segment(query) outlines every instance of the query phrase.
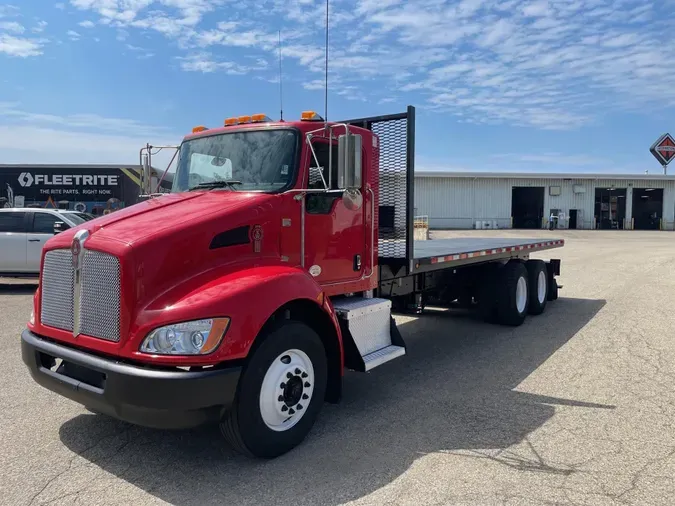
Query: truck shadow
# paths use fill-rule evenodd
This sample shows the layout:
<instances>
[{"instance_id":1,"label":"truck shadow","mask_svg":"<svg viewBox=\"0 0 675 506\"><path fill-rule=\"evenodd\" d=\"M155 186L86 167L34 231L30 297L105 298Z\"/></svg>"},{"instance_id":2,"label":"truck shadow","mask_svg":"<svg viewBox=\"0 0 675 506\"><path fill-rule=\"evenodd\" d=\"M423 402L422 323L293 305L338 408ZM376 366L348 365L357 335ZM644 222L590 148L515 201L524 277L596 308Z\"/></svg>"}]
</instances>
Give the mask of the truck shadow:
<instances>
[{"instance_id":1,"label":"truck shadow","mask_svg":"<svg viewBox=\"0 0 675 506\"><path fill-rule=\"evenodd\" d=\"M399 318L401 332L408 345L408 355L367 374L347 373L342 404L325 406L309 438L291 453L271 461L252 460L234 454L222 441L217 428L209 427L189 431L167 432L142 429L98 415L81 415L61 425L59 438L72 451L106 471L167 502L179 505L233 504L242 505L326 504L335 505L363 497L393 482L417 460L430 453L464 450L505 449L524 440L554 415L554 405L576 406L580 409L610 409L614 406L544 396L516 391L516 387L584 327L604 305L606 301L561 298L541 316L529 319L517 329L486 325L469 318L450 318L443 312L412 318ZM502 463L522 470L555 473L564 472L540 462L517 462L504 458Z\"/></svg>"},{"instance_id":2,"label":"truck shadow","mask_svg":"<svg viewBox=\"0 0 675 506\"><path fill-rule=\"evenodd\" d=\"M6 282L0 277L0 295L22 295L33 294L38 286L37 281L29 281L31 280L23 281Z\"/></svg>"}]
</instances>

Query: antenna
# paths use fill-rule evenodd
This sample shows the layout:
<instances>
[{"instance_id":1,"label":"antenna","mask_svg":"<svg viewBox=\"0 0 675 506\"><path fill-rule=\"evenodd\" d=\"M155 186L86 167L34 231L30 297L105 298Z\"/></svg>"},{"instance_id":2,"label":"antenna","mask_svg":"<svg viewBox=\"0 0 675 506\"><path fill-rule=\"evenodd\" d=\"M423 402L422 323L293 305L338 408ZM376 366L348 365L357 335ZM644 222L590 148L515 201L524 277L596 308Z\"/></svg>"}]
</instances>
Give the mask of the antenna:
<instances>
[{"instance_id":1,"label":"antenna","mask_svg":"<svg viewBox=\"0 0 675 506\"><path fill-rule=\"evenodd\" d=\"M278 33L279 39L279 45L278 43L279 49L279 82L280 104L280 121L284 122L283 121L283 97L282 74L282 57L281 36L281 29Z\"/></svg>"},{"instance_id":2,"label":"antenna","mask_svg":"<svg viewBox=\"0 0 675 506\"><path fill-rule=\"evenodd\" d=\"M328 108L328 64L329 42L329 0L326 0L326 32L325 61L325 108L324 119L327 126L328 120L328 116L327 112Z\"/></svg>"}]
</instances>

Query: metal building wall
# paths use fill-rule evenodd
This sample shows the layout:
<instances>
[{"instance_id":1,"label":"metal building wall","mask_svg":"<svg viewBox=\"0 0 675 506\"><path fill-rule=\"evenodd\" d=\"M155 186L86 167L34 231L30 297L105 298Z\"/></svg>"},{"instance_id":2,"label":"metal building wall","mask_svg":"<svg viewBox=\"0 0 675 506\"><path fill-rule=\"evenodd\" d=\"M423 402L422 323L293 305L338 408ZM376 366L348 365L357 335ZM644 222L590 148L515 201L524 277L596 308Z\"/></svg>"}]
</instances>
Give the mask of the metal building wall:
<instances>
[{"instance_id":1,"label":"metal building wall","mask_svg":"<svg viewBox=\"0 0 675 506\"><path fill-rule=\"evenodd\" d=\"M467 229L474 228L476 220L496 220L498 228L510 227L511 191L505 179L464 178L450 178L446 177L432 178L416 178L415 185L415 200L416 214L429 216L429 223L431 228L452 228Z\"/></svg>"},{"instance_id":2,"label":"metal building wall","mask_svg":"<svg viewBox=\"0 0 675 506\"><path fill-rule=\"evenodd\" d=\"M663 228L669 230L675 229L675 181L611 179L556 179L536 177L531 178L469 177L417 177L415 183L415 200L416 214L429 216L430 228L467 229L474 228L477 220L490 222L491 227L511 228L511 209L512 187L544 187L544 215L548 216L551 209L561 209L568 217L570 208L581 211L583 222L579 228L590 229L594 227L595 199L595 188L627 188L626 214L627 218L626 228L630 228L630 218L632 214L632 188L664 188ZM549 196L550 186L561 186L560 196ZM585 193L574 193L574 186L581 186Z\"/></svg>"}]
</instances>

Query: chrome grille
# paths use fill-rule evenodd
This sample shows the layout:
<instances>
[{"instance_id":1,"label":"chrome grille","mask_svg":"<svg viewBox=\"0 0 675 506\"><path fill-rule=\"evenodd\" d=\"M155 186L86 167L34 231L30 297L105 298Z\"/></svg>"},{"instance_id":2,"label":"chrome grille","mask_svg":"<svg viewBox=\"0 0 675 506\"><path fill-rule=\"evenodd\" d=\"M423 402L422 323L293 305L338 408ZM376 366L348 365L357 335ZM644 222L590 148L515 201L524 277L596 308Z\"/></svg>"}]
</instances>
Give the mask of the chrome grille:
<instances>
[{"instance_id":1,"label":"chrome grille","mask_svg":"<svg viewBox=\"0 0 675 506\"><path fill-rule=\"evenodd\" d=\"M69 249L50 250L45 256L41 282L41 310L40 319L43 324L60 329L73 331L73 312L74 270L72 264L72 255Z\"/></svg>"},{"instance_id":2,"label":"chrome grille","mask_svg":"<svg viewBox=\"0 0 675 506\"><path fill-rule=\"evenodd\" d=\"M120 340L120 267L119 260L114 256L100 252L86 250L83 256L81 270L80 331L83 334L116 342Z\"/></svg>"},{"instance_id":3,"label":"chrome grille","mask_svg":"<svg viewBox=\"0 0 675 506\"><path fill-rule=\"evenodd\" d=\"M121 285L119 260L112 255L85 249L82 259L80 275L81 284L79 309L80 321L80 334L116 342L120 340L120 329ZM70 250L60 249L48 252L45 256L41 284L42 295L41 306L41 322L45 325L72 332L74 327L74 269L72 263L72 254Z\"/></svg>"}]
</instances>

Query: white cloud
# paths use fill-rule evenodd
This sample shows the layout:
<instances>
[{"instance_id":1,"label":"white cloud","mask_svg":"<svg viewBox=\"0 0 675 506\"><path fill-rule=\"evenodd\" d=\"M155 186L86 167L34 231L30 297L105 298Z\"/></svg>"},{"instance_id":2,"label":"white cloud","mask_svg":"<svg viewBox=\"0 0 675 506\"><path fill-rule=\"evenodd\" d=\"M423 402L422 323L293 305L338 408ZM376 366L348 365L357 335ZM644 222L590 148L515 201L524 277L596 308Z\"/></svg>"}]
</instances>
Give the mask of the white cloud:
<instances>
[{"instance_id":1,"label":"white cloud","mask_svg":"<svg viewBox=\"0 0 675 506\"><path fill-rule=\"evenodd\" d=\"M525 16L537 17L544 16L549 13L550 8L548 2L544 0L530 3L523 6L522 11Z\"/></svg>"},{"instance_id":2,"label":"white cloud","mask_svg":"<svg viewBox=\"0 0 675 506\"><path fill-rule=\"evenodd\" d=\"M70 40L74 41L78 41L81 37L81 35L77 32L73 30L70 30L66 32Z\"/></svg>"},{"instance_id":3,"label":"white cloud","mask_svg":"<svg viewBox=\"0 0 675 506\"><path fill-rule=\"evenodd\" d=\"M240 64L230 61L219 61L215 59L212 54L205 52L201 52L178 58L182 70L190 72L196 72L209 73L221 71L231 75L243 75L253 71L266 69L268 65L266 61L261 59L247 65Z\"/></svg>"},{"instance_id":4,"label":"white cloud","mask_svg":"<svg viewBox=\"0 0 675 506\"><path fill-rule=\"evenodd\" d=\"M4 53L9 56L27 58L25 57L38 56L42 54L42 47L43 43L40 41L17 37L0 33L0 53Z\"/></svg>"},{"instance_id":5,"label":"white cloud","mask_svg":"<svg viewBox=\"0 0 675 506\"><path fill-rule=\"evenodd\" d=\"M25 27L15 19L20 17L20 12L17 6L10 5L0 5L0 54L4 53L7 56L24 58L38 56L43 53L43 46L47 41L44 39L38 39L22 36L26 31ZM32 30L35 34L40 31L40 27L45 27L40 23Z\"/></svg>"},{"instance_id":6,"label":"white cloud","mask_svg":"<svg viewBox=\"0 0 675 506\"><path fill-rule=\"evenodd\" d=\"M76 113L65 116L61 116L28 111L20 107L20 104L0 102L0 120L10 121L14 124L22 124L34 126L52 126L56 125L73 129L78 128L106 132L136 134L166 134L166 127L157 127L131 119L102 117L94 114L82 113Z\"/></svg>"},{"instance_id":7,"label":"white cloud","mask_svg":"<svg viewBox=\"0 0 675 506\"><path fill-rule=\"evenodd\" d=\"M499 19L486 30L478 41L479 44L483 46L492 46L503 41L511 35L515 31L516 27L507 19Z\"/></svg>"},{"instance_id":8,"label":"white cloud","mask_svg":"<svg viewBox=\"0 0 675 506\"><path fill-rule=\"evenodd\" d=\"M12 17L16 16L19 12L19 8L14 5L6 4L4 5L0 5L0 18L11 17Z\"/></svg>"},{"instance_id":9,"label":"white cloud","mask_svg":"<svg viewBox=\"0 0 675 506\"><path fill-rule=\"evenodd\" d=\"M179 136L149 138L151 137L140 135L118 135L50 128L29 126L0 125L0 149L3 153L3 163L80 163L87 164L114 163L139 164L138 152L149 141L157 145L177 144L181 141ZM153 157L153 166L164 169L172 156L166 150Z\"/></svg>"},{"instance_id":10,"label":"white cloud","mask_svg":"<svg viewBox=\"0 0 675 506\"><path fill-rule=\"evenodd\" d=\"M662 55L675 51L672 19L663 16L664 7L638 0L426 0L336 0L331 3L330 74L335 93L348 97L365 97L376 102L395 95L431 110L454 114L463 121L477 123L499 123L550 129L574 128L600 120L606 112L675 106L675 68L663 64ZM230 0L69 0L72 7L98 16L101 23L117 31L120 41L133 40L133 34L153 32L167 38L176 50L182 71L240 74L255 71L262 80L274 81L275 66L249 64L245 58L277 59L278 29L282 28L285 75L310 90L318 86L324 71L323 25L325 16L323 0L264 0L239 5Z\"/></svg>"},{"instance_id":11,"label":"white cloud","mask_svg":"<svg viewBox=\"0 0 675 506\"><path fill-rule=\"evenodd\" d=\"M34 33L41 33L44 31L48 24L46 21L41 20L37 22L37 24L30 30Z\"/></svg>"},{"instance_id":12,"label":"white cloud","mask_svg":"<svg viewBox=\"0 0 675 506\"><path fill-rule=\"evenodd\" d=\"M174 145L180 142L182 135L170 131L163 127L155 126L128 119L103 117L94 114L82 113L64 116L36 113L21 109L19 103L0 103L0 149L3 154L3 163L138 163L138 150L148 142L157 145ZM153 165L157 167L165 167L173 153L164 151L154 159Z\"/></svg>"},{"instance_id":13,"label":"white cloud","mask_svg":"<svg viewBox=\"0 0 675 506\"><path fill-rule=\"evenodd\" d=\"M79 25L84 28L93 28L95 25L95 23L89 20L87 20L80 22Z\"/></svg>"},{"instance_id":14,"label":"white cloud","mask_svg":"<svg viewBox=\"0 0 675 506\"><path fill-rule=\"evenodd\" d=\"M0 31L11 32L17 34L21 34L26 30L20 23L13 21L6 21L4 22L0 22Z\"/></svg>"}]
</instances>

